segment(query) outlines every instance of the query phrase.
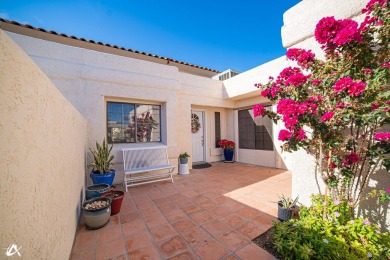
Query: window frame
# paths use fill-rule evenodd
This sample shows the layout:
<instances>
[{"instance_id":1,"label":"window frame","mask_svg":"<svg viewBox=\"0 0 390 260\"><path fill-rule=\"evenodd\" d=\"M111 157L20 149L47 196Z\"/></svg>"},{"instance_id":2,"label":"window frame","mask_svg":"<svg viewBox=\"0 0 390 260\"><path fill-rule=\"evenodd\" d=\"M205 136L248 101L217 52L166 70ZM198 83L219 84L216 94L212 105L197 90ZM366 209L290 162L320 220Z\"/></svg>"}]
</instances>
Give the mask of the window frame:
<instances>
[{"instance_id":1,"label":"window frame","mask_svg":"<svg viewBox=\"0 0 390 260\"><path fill-rule=\"evenodd\" d=\"M264 144L265 144L265 140L258 140L257 139L258 134L265 134L257 129L256 128L256 124L254 120L252 120L253 126L253 128L250 134L253 134L252 138L247 139L250 140L254 139L253 140L253 148L251 147L242 147L242 142L240 142L241 136L241 134L244 135L244 133L240 133L240 112L243 111L250 113L249 111L254 109L252 108L247 108L243 109L239 109L237 112L238 128L238 137L239 143L238 148L241 149L253 150L262 151L266 151L271 152L275 151L275 147L273 135L274 128L271 120L271 133L269 134L270 140L272 143L272 149L266 149L264 148L268 146ZM255 148L257 147L257 143L259 143L261 141L263 142L263 146L262 148ZM265 109L272 109L272 105L267 105L266 107L265 105ZM265 128L264 124L262 126Z\"/></svg>"},{"instance_id":2,"label":"window frame","mask_svg":"<svg viewBox=\"0 0 390 260\"><path fill-rule=\"evenodd\" d=\"M111 144L139 144L158 143L163 143L162 124L162 106L161 104L157 104L153 102L149 103L135 102L127 101L111 100L107 100L105 101L106 105L106 123L105 121L106 127L106 134L107 142ZM134 117L137 118L137 106L143 106L141 105L150 106L158 106L159 108L159 125L158 123L160 141L139 142L137 136L137 120L134 121L135 133L135 142L125 142L121 141L119 142L115 142L109 141L108 135L109 123L108 116L109 118L109 113L108 111L110 102L112 104L131 105L135 106L134 107ZM122 115L120 116L123 116L123 112L122 110ZM131 119L129 119L129 122L131 122Z\"/></svg>"}]
</instances>

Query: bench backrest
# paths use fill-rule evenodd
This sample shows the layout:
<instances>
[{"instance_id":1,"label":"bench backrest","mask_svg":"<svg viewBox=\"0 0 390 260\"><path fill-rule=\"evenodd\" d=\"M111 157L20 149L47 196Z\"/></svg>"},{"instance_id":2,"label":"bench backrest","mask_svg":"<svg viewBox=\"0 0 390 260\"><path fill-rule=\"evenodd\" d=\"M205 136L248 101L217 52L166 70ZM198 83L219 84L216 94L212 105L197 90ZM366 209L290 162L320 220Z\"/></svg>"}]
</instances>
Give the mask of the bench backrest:
<instances>
[{"instance_id":1,"label":"bench backrest","mask_svg":"<svg viewBox=\"0 0 390 260\"><path fill-rule=\"evenodd\" d=\"M123 151L124 169L125 171L131 169L148 167L165 165L169 164L168 158L167 147L148 147L142 148L139 147L135 148L125 148L121 150Z\"/></svg>"}]
</instances>

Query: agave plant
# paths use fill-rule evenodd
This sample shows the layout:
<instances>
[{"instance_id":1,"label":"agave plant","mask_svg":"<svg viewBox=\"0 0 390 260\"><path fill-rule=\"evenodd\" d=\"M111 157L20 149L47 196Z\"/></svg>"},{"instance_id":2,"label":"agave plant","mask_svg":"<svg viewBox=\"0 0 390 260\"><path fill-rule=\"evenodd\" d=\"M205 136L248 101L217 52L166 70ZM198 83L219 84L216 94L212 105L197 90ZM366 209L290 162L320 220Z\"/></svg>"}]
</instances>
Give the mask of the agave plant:
<instances>
[{"instance_id":1,"label":"agave plant","mask_svg":"<svg viewBox=\"0 0 390 260\"><path fill-rule=\"evenodd\" d=\"M107 143L105 139L103 139L103 143L101 146L97 141L96 144L96 149L94 150L90 149L91 152L94 158L94 162L89 165L98 173L102 174L106 173L109 173L111 168L114 164L111 162L114 158L114 155L110 155L113 146L112 144L110 148L108 145L108 141Z\"/></svg>"},{"instance_id":2,"label":"agave plant","mask_svg":"<svg viewBox=\"0 0 390 260\"><path fill-rule=\"evenodd\" d=\"M283 194L281 195L283 196L279 197L279 201L277 202L282 208L287 209L291 209L297 206L299 197L298 195L294 200L290 198L286 198Z\"/></svg>"}]
</instances>

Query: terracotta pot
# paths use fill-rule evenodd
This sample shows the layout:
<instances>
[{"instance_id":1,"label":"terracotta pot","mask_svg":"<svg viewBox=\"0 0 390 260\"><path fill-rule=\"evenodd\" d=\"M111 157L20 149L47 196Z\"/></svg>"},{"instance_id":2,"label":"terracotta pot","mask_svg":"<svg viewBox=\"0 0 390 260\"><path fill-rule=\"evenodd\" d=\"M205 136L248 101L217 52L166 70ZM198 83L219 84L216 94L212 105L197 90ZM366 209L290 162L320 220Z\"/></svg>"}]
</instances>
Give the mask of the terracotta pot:
<instances>
[{"instance_id":1,"label":"terracotta pot","mask_svg":"<svg viewBox=\"0 0 390 260\"><path fill-rule=\"evenodd\" d=\"M111 207L111 215L115 215L119 213L121 208L122 203L124 196L124 192L122 191L117 191L113 190L113 191L106 192L101 195L101 197L107 197L111 198L112 202Z\"/></svg>"}]
</instances>

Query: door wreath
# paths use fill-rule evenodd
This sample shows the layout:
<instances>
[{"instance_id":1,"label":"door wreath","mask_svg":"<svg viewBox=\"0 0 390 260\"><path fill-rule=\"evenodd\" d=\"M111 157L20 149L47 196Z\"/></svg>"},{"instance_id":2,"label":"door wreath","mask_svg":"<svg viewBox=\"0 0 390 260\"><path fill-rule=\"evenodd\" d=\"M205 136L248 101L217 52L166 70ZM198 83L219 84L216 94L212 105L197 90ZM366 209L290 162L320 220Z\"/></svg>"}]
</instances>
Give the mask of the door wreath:
<instances>
[{"instance_id":1,"label":"door wreath","mask_svg":"<svg viewBox=\"0 0 390 260\"><path fill-rule=\"evenodd\" d=\"M201 125L199 121L199 117L195 114L192 114L191 123L191 129L192 133L197 133L201 127Z\"/></svg>"}]
</instances>

